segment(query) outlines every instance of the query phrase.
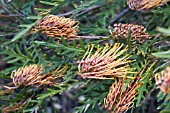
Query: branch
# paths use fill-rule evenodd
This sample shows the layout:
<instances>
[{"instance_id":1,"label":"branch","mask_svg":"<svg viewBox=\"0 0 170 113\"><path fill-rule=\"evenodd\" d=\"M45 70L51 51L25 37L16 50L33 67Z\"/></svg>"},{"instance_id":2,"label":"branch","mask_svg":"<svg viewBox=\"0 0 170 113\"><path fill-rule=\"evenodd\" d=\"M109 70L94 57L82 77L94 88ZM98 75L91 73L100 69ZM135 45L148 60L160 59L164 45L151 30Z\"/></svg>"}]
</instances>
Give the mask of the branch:
<instances>
[{"instance_id":1,"label":"branch","mask_svg":"<svg viewBox=\"0 0 170 113\"><path fill-rule=\"evenodd\" d=\"M1 0L2 4L1 6L4 10L10 14L11 10L12 11L15 13L17 14L15 15L19 15L25 17L26 17L26 15L15 9L7 6L6 4L7 0L6 2L3 0Z\"/></svg>"},{"instance_id":2,"label":"branch","mask_svg":"<svg viewBox=\"0 0 170 113\"><path fill-rule=\"evenodd\" d=\"M15 17L22 17L20 16L24 17L25 17L25 16L18 14L7 14L9 15L0 14L0 17L4 17L8 18Z\"/></svg>"},{"instance_id":3,"label":"branch","mask_svg":"<svg viewBox=\"0 0 170 113\"><path fill-rule=\"evenodd\" d=\"M1 0L2 5L1 6L6 12L10 13L9 8L5 3L4 0Z\"/></svg>"},{"instance_id":4,"label":"branch","mask_svg":"<svg viewBox=\"0 0 170 113\"><path fill-rule=\"evenodd\" d=\"M110 37L104 36L77 36L77 38L72 38L75 39L108 39Z\"/></svg>"},{"instance_id":5,"label":"branch","mask_svg":"<svg viewBox=\"0 0 170 113\"><path fill-rule=\"evenodd\" d=\"M159 66L154 70L153 71L154 74L160 69L166 65L168 65L170 62L170 61L165 60L165 63Z\"/></svg>"},{"instance_id":6,"label":"branch","mask_svg":"<svg viewBox=\"0 0 170 113\"><path fill-rule=\"evenodd\" d=\"M130 11L130 8L127 8L125 9L120 13L112 20L110 22L111 25L118 21L118 20Z\"/></svg>"},{"instance_id":7,"label":"branch","mask_svg":"<svg viewBox=\"0 0 170 113\"><path fill-rule=\"evenodd\" d=\"M99 8L105 5L106 4L100 4L102 5L98 5L87 8L83 10L82 9L82 13L81 11L80 13L75 15L75 17L77 17L86 13L92 10L98 9Z\"/></svg>"},{"instance_id":8,"label":"branch","mask_svg":"<svg viewBox=\"0 0 170 113\"><path fill-rule=\"evenodd\" d=\"M107 4L99 4L101 5L92 6L84 9L80 11L78 10L77 9L66 13L56 15L59 16L67 16L77 13L79 14L77 14L74 16L77 17L91 11L99 8ZM77 12L81 12L79 13Z\"/></svg>"},{"instance_id":9,"label":"branch","mask_svg":"<svg viewBox=\"0 0 170 113\"><path fill-rule=\"evenodd\" d=\"M0 34L0 37L9 36L13 36L17 34L15 33L10 33L8 34Z\"/></svg>"},{"instance_id":10,"label":"branch","mask_svg":"<svg viewBox=\"0 0 170 113\"><path fill-rule=\"evenodd\" d=\"M73 14L77 12L78 12L77 8L76 10L73 10L69 12L61 14L56 15L58 16L68 16Z\"/></svg>"}]
</instances>

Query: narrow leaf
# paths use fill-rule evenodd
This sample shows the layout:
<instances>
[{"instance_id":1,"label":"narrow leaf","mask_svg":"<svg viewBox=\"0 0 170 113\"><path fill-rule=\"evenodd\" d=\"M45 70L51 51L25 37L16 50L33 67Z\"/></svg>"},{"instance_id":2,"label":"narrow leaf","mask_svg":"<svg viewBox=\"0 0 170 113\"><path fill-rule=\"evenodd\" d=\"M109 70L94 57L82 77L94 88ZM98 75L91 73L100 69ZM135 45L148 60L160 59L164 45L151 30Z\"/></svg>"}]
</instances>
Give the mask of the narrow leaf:
<instances>
[{"instance_id":1,"label":"narrow leaf","mask_svg":"<svg viewBox=\"0 0 170 113\"><path fill-rule=\"evenodd\" d=\"M43 17L37 16L28 16L27 19L34 19L32 20L37 19L41 19Z\"/></svg>"},{"instance_id":2,"label":"narrow leaf","mask_svg":"<svg viewBox=\"0 0 170 113\"><path fill-rule=\"evenodd\" d=\"M11 42L13 42L17 40L30 30L32 27L32 25L28 25L30 26L27 26L27 28L18 33L12 40Z\"/></svg>"},{"instance_id":3,"label":"narrow leaf","mask_svg":"<svg viewBox=\"0 0 170 113\"><path fill-rule=\"evenodd\" d=\"M19 39L20 38L32 28L41 18L37 19L34 23L28 25L26 29L25 29L20 32L15 36L14 37L11 42L13 42Z\"/></svg>"},{"instance_id":4,"label":"narrow leaf","mask_svg":"<svg viewBox=\"0 0 170 113\"><path fill-rule=\"evenodd\" d=\"M39 8L35 8L36 10L41 11L47 11L47 12L51 10L49 9Z\"/></svg>"},{"instance_id":5,"label":"narrow leaf","mask_svg":"<svg viewBox=\"0 0 170 113\"><path fill-rule=\"evenodd\" d=\"M7 63L11 63L18 62L16 61L23 59L20 57L18 57L14 59L7 62Z\"/></svg>"},{"instance_id":6,"label":"narrow leaf","mask_svg":"<svg viewBox=\"0 0 170 113\"><path fill-rule=\"evenodd\" d=\"M162 27L157 27L157 30L161 32L162 33L167 34L165 35L170 35L170 29L160 28Z\"/></svg>"},{"instance_id":7,"label":"narrow leaf","mask_svg":"<svg viewBox=\"0 0 170 113\"><path fill-rule=\"evenodd\" d=\"M160 52L152 53L152 55L156 56L154 57L163 58L170 58L170 50L168 51Z\"/></svg>"},{"instance_id":8,"label":"narrow leaf","mask_svg":"<svg viewBox=\"0 0 170 113\"><path fill-rule=\"evenodd\" d=\"M57 6L60 5L55 2L53 4L52 2L40 1L40 3L47 5Z\"/></svg>"},{"instance_id":9,"label":"narrow leaf","mask_svg":"<svg viewBox=\"0 0 170 113\"><path fill-rule=\"evenodd\" d=\"M17 43L16 45L16 49L18 54L23 57L27 57L24 55L23 55Z\"/></svg>"}]
</instances>

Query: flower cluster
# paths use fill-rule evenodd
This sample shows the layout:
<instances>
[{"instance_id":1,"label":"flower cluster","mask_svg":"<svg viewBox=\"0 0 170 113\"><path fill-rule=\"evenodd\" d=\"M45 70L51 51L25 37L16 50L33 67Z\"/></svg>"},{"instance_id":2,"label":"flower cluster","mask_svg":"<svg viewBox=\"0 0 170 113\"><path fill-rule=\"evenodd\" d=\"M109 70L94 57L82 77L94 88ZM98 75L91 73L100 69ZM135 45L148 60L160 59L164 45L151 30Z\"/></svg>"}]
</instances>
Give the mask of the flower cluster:
<instances>
[{"instance_id":1,"label":"flower cluster","mask_svg":"<svg viewBox=\"0 0 170 113\"><path fill-rule=\"evenodd\" d=\"M19 68L17 71L15 70L11 73L11 77L13 80L14 85L17 87L22 86L22 85L25 86L33 85L38 87L39 86L40 86L45 84L50 85L54 83L52 81L57 78L63 76L64 72L65 73L67 66L61 69L59 68L56 69L53 74L51 73L49 73L43 74L43 67L41 64L39 67L35 64L28 66Z\"/></svg>"},{"instance_id":2,"label":"flower cluster","mask_svg":"<svg viewBox=\"0 0 170 113\"><path fill-rule=\"evenodd\" d=\"M75 38L77 36L78 28L78 22L74 20L69 18L61 17L53 15L48 15L43 18L37 23L35 31L39 31L39 30L41 31L48 36L54 37L59 38L57 37L62 37L62 36L68 39Z\"/></svg>"},{"instance_id":3,"label":"flower cluster","mask_svg":"<svg viewBox=\"0 0 170 113\"><path fill-rule=\"evenodd\" d=\"M77 61L78 65L79 63L78 68L79 70L78 75L80 75L84 78L88 78L103 79L113 79L116 77L124 77L128 72L129 74L131 69L128 63L133 61L127 60L129 59L129 55L122 56L127 50L127 45L123 50L123 44L115 43L114 46L108 44L107 43L103 49L100 47L98 48L94 54L92 54L92 51L94 47L94 44L90 49L90 45L87 51L81 61Z\"/></svg>"},{"instance_id":4,"label":"flower cluster","mask_svg":"<svg viewBox=\"0 0 170 113\"><path fill-rule=\"evenodd\" d=\"M166 2L170 1L170 0L127 0L127 3L132 10L141 10L150 9L160 6L164 5Z\"/></svg>"},{"instance_id":5,"label":"flower cluster","mask_svg":"<svg viewBox=\"0 0 170 113\"><path fill-rule=\"evenodd\" d=\"M114 81L116 82L111 86L110 91L107 97L107 99L106 97L104 101L105 103L105 108L107 108L110 112L114 111L116 113L123 113L123 112L128 110L129 109L133 106L133 101L136 96L139 92L137 89L142 85L142 84L143 83L138 81L142 78L139 77L141 76L137 77L136 78L131 80L129 84L126 83L126 79L125 77L123 78L118 79L118 81Z\"/></svg>"},{"instance_id":6,"label":"flower cluster","mask_svg":"<svg viewBox=\"0 0 170 113\"><path fill-rule=\"evenodd\" d=\"M23 67L22 67L17 70L12 71L11 76L11 77L13 80L14 85L16 86L20 86L22 85L27 86L33 84L34 84L39 81L36 80L39 80L40 76L38 75L42 74L43 70L42 72L43 68L41 64L39 67L35 64L32 65Z\"/></svg>"},{"instance_id":7,"label":"flower cluster","mask_svg":"<svg viewBox=\"0 0 170 113\"><path fill-rule=\"evenodd\" d=\"M104 48L102 48L98 47L96 51L96 52L93 53L94 45L89 46L87 51L81 61L77 61L79 70L78 75L82 76L84 78L89 78L94 79L92 78L99 79L114 79L115 81L110 88L109 95L108 93L107 98L104 99L105 104L105 108L106 108L111 112L118 113L122 113L133 107L135 98L139 93L139 89L143 83L142 81L146 76L147 75L143 76L144 71L146 70L146 65L137 75L133 76L129 76L126 74L131 73L133 73L130 68L129 63L133 61L129 60L129 55L125 52L127 52L127 46L123 49L123 44L117 43L115 43L114 46L107 44L106 44ZM146 72L155 64L153 63L152 65ZM126 55L125 56L122 54L126 53Z\"/></svg>"},{"instance_id":8,"label":"flower cluster","mask_svg":"<svg viewBox=\"0 0 170 113\"><path fill-rule=\"evenodd\" d=\"M162 73L160 74L156 74L155 78L156 82L156 83L159 87L161 90L162 91L166 94L170 94L170 65L169 65L166 70L162 71Z\"/></svg>"},{"instance_id":9,"label":"flower cluster","mask_svg":"<svg viewBox=\"0 0 170 113\"><path fill-rule=\"evenodd\" d=\"M11 76L11 77L13 80L14 87L3 86L8 89L7 90L0 92L0 95L2 95L10 93L21 86L34 86L39 87L43 85L54 85L56 79L62 77L63 77L64 73L66 72L67 66L61 68L61 66L59 66L56 70L51 73L50 72L45 74L43 72L43 66L41 65L39 66L35 64L32 65L23 67L22 67L17 70L12 71ZM3 113L8 113L13 111L22 109L25 104L27 104L28 100L33 97L31 97L22 102L22 101L13 105L14 106L9 106L5 107L2 109Z\"/></svg>"},{"instance_id":10,"label":"flower cluster","mask_svg":"<svg viewBox=\"0 0 170 113\"><path fill-rule=\"evenodd\" d=\"M137 41L141 42L147 39L149 39L152 37L147 33L146 32L146 27L145 29L142 25L126 24L118 23L120 24L114 24L114 30L115 31L111 32L111 36L116 37L118 37L127 38L129 34L131 36L133 40L137 40Z\"/></svg>"}]
</instances>

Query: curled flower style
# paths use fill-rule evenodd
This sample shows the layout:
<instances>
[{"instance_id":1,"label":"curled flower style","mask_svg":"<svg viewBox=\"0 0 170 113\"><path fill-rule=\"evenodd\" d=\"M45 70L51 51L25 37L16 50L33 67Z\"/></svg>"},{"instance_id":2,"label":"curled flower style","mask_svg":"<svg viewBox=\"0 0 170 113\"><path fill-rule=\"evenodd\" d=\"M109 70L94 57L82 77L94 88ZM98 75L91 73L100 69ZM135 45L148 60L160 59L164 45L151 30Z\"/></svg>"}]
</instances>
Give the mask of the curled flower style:
<instances>
[{"instance_id":1,"label":"curled flower style","mask_svg":"<svg viewBox=\"0 0 170 113\"><path fill-rule=\"evenodd\" d=\"M142 42L146 40L151 38L151 36L147 33L146 32L146 27L145 29L142 25L126 24L118 23L120 24L114 24L114 30L115 31L111 32L111 36L115 37L119 37L126 38L130 35L131 36L133 40L137 40L138 42Z\"/></svg>"},{"instance_id":2,"label":"curled flower style","mask_svg":"<svg viewBox=\"0 0 170 113\"><path fill-rule=\"evenodd\" d=\"M16 70L12 71L11 76L11 77L13 80L14 85L16 86L20 86L22 85L27 86L33 84L34 84L39 81L36 80L39 80L40 76L39 76L43 71L43 67L41 64L39 67L35 64L32 65L19 68L16 72Z\"/></svg>"},{"instance_id":3,"label":"curled flower style","mask_svg":"<svg viewBox=\"0 0 170 113\"><path fill-rule=\"evenodd\" d=\"M41 31L48 36L55 37L57 38L62 36L68 39L75 38L77 36L78 28L78 22L74 20L69 18L61 17L53 15L47 15L38 22L35 29L33 30L38 31L40 30Z\"/></svg>"},{"instance_id":4,"label":"curled flower style","mask_svg":"<svg viewBox=\"0 0 170 113\"><path fill-rule=\"evenodd\" d=\"M0 91L0 96L3 95L8 94L12 92L14 92L12 91L16 88L11 88L4 86L5 87L8 89L4 91Z\"/></svg>"},{"instance_id":5,"label":"curled flower style","mask_svg":"<svg viewBox=\"0 0 170 113\"><path fill-rule=\"evenodd\" d=\"M134 104L133 101L136 96L139 92L137 89L142 85L142 84L143 83L138 81L142 78L139 77L135 77L137 78L131 80L129 84L128 84L124 81L128 78L119 78L117 82L116 80L115 82L111 87L108 95L107 98L104 99L105 104L105 108L106 108L111 112L118 113L122 113L126 111L132 107L133 107Z\"/></svg>"},{"instance_id":6,"label":"curled flower style","mask_svg":"<svg viewBox=\"0 0 170 113\"><path fill-rule=\"evenodd\" d=\"M165 69L167 70L162 71L161 74L156 74L155 78L156 82L157 86L158 85L161 90L162 91L166 94L170 94L170 65Z\"/></svg>"},{"instance_id":7,"label":"curled flower style","mask_svg":"<svg viewBox=\"0 0 170 113\"><path fill-rule=\"evenodd\" d=\"M39 80L36 84L39 86L44 84L49 85L54 85L53 79L54 80L63 76L64 76L65 72L66 74L66 68L67 70L68 66L62 67L62 69L60 65L53 73L49 73L41 75L40 79Z\"/></svg>"},{"instance_id":8,"label":"curled flower style","mask_svg":"<svg viewBox=\"0 0 170 113\"><path fill-rule=\"evenodd\" d=\"M140 10L151 9L156 7L161 6L168 2L169 1L170 1L170 0L131 0L127 0L127 3L132 10Z\"/></svg>"},{"instance_id":9,"label":"curled flower style","mask_svg":"<svg viewBox=\"0 0 170 113\"><path fill-rule=\"evenodd\" d=\"M11 77L13 80L14 85L17 87L22 86L20 85L27 86L31 85L40 86L45 84L50 85L54 83L52 81L57 78L63 76L64 73L66 72L67 66L63 67L65 68L60 69L60 67L55 70L54 73L51 73L43 74L43 67L41 64L39 67L35 64L28 66L19 68L17 71L15 70L12 72Z\"/></svg>"},{"instance_id":10,"label":"curled flower style","mask_svg":"<svg viewBox=\"0 0 170 113\"><path fill-rule=\"evenodd\" d=\"M113 79L116 77L122 77L126 76L127 73L131 73L130 71L131 69L128 63L133 61L127 60L129 59L129 55L128 54L124 56L123 55L127 50L127 45L123 50L123 44L115 43L114 46L108 44L107 43L103 49L100 46L94 54L92 54L92 51L94 47L94 45L89 46L87 51L81 61L77 61L78 65L78 69L79 69L78 75L82 76L83 78L87 78L104 79Z\"/></svg>"},{"instance_id":11,"label":"curled flower style","mask_svg":"<svg viewBox=\"0 0 170 113\"><path fill-rule=\"evenodd\" d=\"M27 102L27 101L23 102L20 102L16 104L15 104L12 106L8 106L2 109L2 112L5 113L9 113L20 110L24 107Z\"/></svg>"}]
</instances>

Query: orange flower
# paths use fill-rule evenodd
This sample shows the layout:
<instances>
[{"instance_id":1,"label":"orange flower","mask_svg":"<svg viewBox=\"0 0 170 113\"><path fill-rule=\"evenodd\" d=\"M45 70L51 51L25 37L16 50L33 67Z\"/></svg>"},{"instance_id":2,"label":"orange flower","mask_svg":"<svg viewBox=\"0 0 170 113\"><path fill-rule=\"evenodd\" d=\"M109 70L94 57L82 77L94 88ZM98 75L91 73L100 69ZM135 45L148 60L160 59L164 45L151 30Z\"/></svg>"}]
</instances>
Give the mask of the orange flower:
<instances>
[{"instance_id":1,"label":"orange flower","mask_svg":"<svg viewBox=\"0 0 170 113\"><path fill-rule=\"evenodd\" d=\"M114 30L115 31L111 32L111 36L114 37L118 37L127 38L129 34L131 36L133 40L137 40L138 42L142 42L146 40L151 38L151 36L147 33L146 32L146 27L145 29L142 25L126 24L118 23L120 24L114 24Z\"/></svg>"},{"instance_id":2,"label":"orange flower","mask_svg":"<svg viewBox=\"0 0 170 113\"><path fill-rule=\"evenodd\" d=\"M142 85L144 82L141 81L144 80L153 66L156 62L153 62L149 68L148 65L145 65L143 69L132 79L127 80L127 78L126 76L122 78L118 78L112 85L110 89L109 94L108 93L107 98L104 99L105 107L106 108L112 113L122 113L133 107L134 103L133 100L134 102L135 97L139 94L140 90L139 89ZM145 71L145 75L143 77L143 75ZM148 67L147 71L146 68L146 67Z\"/></svg>"},{"instance_id":3,"label":"orange flower","mask_svg":"<svg viewBox=\"0 0 170 113\"><path fill-rule=\"evenodd\" d=\"M38 87L42 85L54 85L55 83L55 81L52 81L58 78L63 77L64 73L66 72L67 66L61 68L61 66L60 66L52 73L43 74L43 67L41 64L39 67L35 64L32 65L23 67L22 67L17 70L12 71L11 76L12 80L13 78L13 83L15 86L13 87L3 86L8 89L7 90L0 92L0 95L2 95L10 93L14 90L21 86L28 86L32 85ZM3 113L9 113L18 110L22 109L32 97L30 97L28 98L23 100L17 103L16 103L12 106L8 106L2 109Z\"/></svg>"},{"instance_id":4,"label":"orange flower","mask_svg":"<svg viewBox=\"0 0 170 113\"><path fill-rule=\"evenodd\" d=\"M151 9L156 7L161 6L168 2L169 1L170 1L170 0L131 0L127 0L127 3L132 10L138 10Z\"/></svg>"},{"instance_id":5,"label":"orange flower","mask_svg":"<svg viewBox=\"0 0 170 113\"><path fill-rule=\"evenodd\" d=\"M54 37L59 38L57 37L62 37L62 36L68 39L73 38L75 38L77 36L78 26L78 22L74 20L69 18L61 17L53 15L48 15L46 16L37 23L35 31L39 31L40 30L45 34L48 36Z\"/></svg>"},{"instance_id":6,"label":"orange flower","mask_svg":"<svg viewBox=\"0 0 170 113\"><path fill-rule=\"evenodd\" d=\"M87 51L81 61L77 61L78 65L78 69L79 69L78 75L82 76L84 78L88 78L105 79L113 79L116 77L122 77L126 76L127 73L131 73L130 71L131 69L128 63L133 61L127 60L129 59L129 55L127 53L124 57L123 55L127 50L127 45L123 50L123 44L115 43L114 46L106 44L104 48L99 47L95 53L93 54L92 55L92 51L94 47L94 45L91 45L92 47L89 46Z\"/></svg>"},{"instance_id":7,"label":"orange flower","mask_svg":"<svg viewBox=\"0 0 170 113\"><path fill-rule=\"evenodd\" d=\"M39 68L36 64L34 64L32 65L19 68L16 72L16 70L12 71L11 76L11 77L13 80L14 85L17 86L23 85L27 86L28 85L35 84L37 81L38 83L38 81L40 77L39 75L42 74L43 70L42 72L43 68L41 64Z\"/></svg>"},{"instance_id":8,"label":"orange flower","mask_svg":"<svg viewBox=\"0 0 170 113\"><path fill-rule=\"evenodd\" d=\"M156 74L155 78L156 82L156 83L159 87L161 90L162 91L166 94L170 94L170 65L169 65L166 70L162 71L162 73L160 74Z\"/></svg>"},{"instance_id":9,"label":"orange flower","mask_svg":"<svg viewBox=\"0 0 170 113\"><path fill-rule=\"evenodd\" d=\"M43 71L42 72L43 68L41 64L39 67L35 64L28 66L19 68L17 71L15 70L12 72L11 77L13 80L14 85L17 87L21 86L22 85L27 86L31 85L40 86L45 84L50 85L54 83L51 81L59 77L64 76L62 75L66 72L67 66L63 67L65 68L60 69L60 67L59 67L55 70L53 74L51 73L44 74L42 73Z\"/></svg>"},{"instance_id":10,"label":"orange flower","mask_svg":"<svg viewBox=\"0 0 170 113\"><path fill-rule=\"evenodd\" d=\"M116 80L115 83L111 85L110 91L107 97L107 98L104 99L105 104L105 108L106 108L111 112L118 113L122 113L126 111L132 107L133 107L134 104L133 101L136 96L139 92L137 89L142 85L142 82L139 82L140 78L141 77L136 77L136 78L131 80L130 83L131 84L128 84L125 82L126 78L119 78L117 82Z\"/></svg>"}]
</instances>

